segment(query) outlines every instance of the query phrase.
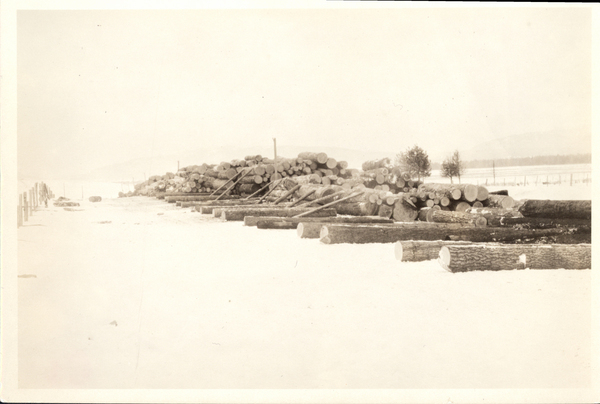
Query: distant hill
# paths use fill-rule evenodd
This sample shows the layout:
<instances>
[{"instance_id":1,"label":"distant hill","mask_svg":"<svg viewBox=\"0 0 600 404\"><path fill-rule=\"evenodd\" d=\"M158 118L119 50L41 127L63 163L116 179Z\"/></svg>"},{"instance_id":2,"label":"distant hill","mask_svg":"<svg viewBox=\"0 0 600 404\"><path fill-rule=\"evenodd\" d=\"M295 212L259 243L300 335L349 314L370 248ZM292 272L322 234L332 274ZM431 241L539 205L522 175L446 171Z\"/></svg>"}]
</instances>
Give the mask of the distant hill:
<instances>
[{"instance_id":1,"label":"distant hill","mask_svg":"<svg viewBox=\"0 0 600 404\"><path fill-rule=\"evenodd\" d=\"M458 148L464 161L523 157L546 156L559 154L563 155L582 154L591 153L592 144L591 137L591 130L581 127L568 130L561 130L542 132L526 133L504 137L476 144L471 147L466 147ZM450 150L448 154L453 153Z\"/></svg>"}]
</instances>

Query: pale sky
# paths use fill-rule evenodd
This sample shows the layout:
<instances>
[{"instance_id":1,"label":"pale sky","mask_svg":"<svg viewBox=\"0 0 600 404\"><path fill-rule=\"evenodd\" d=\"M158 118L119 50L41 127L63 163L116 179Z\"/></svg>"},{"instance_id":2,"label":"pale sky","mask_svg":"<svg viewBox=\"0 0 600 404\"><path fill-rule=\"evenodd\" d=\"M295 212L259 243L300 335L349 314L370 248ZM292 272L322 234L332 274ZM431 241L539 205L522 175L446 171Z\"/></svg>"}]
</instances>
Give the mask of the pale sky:
<instances>
[{"instance_id":1,"label":"pale sky","mask_svg":"<svg viewBox=\"0 0 600 404\"><path fill-rule=\"evenodd\" d=\"M591 128L591 10L582 8L412 8L406 9L383 9L120 11L18 11L18 166L23 173L50 172L54 174L80 172L133 159L221 145L252 146L272 145L272 136L281 145L334 146L360 150L392 150L397 153L416 143L428 151L434 159L471 144L522 133Z\"/></svg>"}]
</instances>

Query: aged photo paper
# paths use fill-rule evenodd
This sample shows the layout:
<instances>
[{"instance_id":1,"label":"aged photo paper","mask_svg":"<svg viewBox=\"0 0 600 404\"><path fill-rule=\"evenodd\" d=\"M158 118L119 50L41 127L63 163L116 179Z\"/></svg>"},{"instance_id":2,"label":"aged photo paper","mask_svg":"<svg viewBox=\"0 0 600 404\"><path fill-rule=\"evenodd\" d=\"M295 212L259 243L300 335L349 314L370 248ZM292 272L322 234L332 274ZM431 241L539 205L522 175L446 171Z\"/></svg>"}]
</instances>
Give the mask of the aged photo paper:
<instances>
[{"instance_id":1,"label":"aged photo paper","mask_svg":"<svg viewBox=\"0 0 600 404\"><path fill-rule=\"evenodd\" d=\"M264 160L296 157L303 152L327 154L318 176L334 182L340 170L361 169L363 162L396 158L412 147L424 148L435 167L426 181L451 183L438 170L456 150L466 162L480 162L457 179L493 191L508 190L514 200L595 200L597 193L598 99L599 7L580 4L427 3L359 1L199 1L11 1L3 2L0 11L2 215L1 398L2 402L111 402L504 403L583 403L600 401L597 253L592 252L592 270L544 269L450 272L433 259L410 263L394 258L394 243L335 244L299 238L293 230L257 230L240 222L225 222L144 194L153 182L168 180L204 163L226 166ZM36 206L23 223L23 198ZM541 163L525 165L526 158L548 159ZM318 167L305 156L302 169ZM499 161L521 159L514 167ZM59 196L73 203L57 206ZM590 238L599 239L596 222Z\"/></svg>"}]
</instances>

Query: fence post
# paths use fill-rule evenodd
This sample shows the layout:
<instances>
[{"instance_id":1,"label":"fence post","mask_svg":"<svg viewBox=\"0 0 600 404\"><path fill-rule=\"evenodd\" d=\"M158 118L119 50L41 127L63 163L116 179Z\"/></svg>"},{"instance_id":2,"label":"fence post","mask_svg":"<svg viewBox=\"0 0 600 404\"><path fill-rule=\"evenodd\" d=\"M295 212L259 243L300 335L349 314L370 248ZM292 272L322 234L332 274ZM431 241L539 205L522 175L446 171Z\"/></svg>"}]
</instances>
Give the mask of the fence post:
<instances>
[{"instance_id":1,"label":"fence post","mask_svg":"<svg viewBox=\"0 0 600 404\"><path fill-rule=\"evenodd\" d=\"M33 200L31 188L28 192L29 200L28 198L29 204L29 216L33 216Z\"/></svg>"},{"instance_id":2,"label":"fence post","mask_svg":"<svg viewBox=\"0 0 600 404\"><path fill-rule=\"evenodd\" d=\"M574 185L573 184L573 173L571 173L570 176L570 186Z\"/></svg>"},{"instance_id":3,"label":"fence post","mask_svg":"<svg viewBox=\"0 0 600 404\"><path fill-rule=\"evenodd\" d=\"M39 191L38 184L36 181L35 186L35 191L36 201L36 205L38 208L40 204L39 197Z\"/></svg>"},{"instance_id":4,"label":"fence post","mask_svg":"<svg viewBox=\"0 0 600 404\"><path fill-rule=\"evenodd\" d=\"M23 224L23 198L21 194L19 194L19 199L17 217L17 223L18 227L22 226Z\"/></svg>"},{"instance_id":5,"label":"fence post","mask_svg":"<svg viewBox=\"0 0 600 404\"><path fill-rule=\"evenodd\" d=\"M524 184L522 185L526 186L527 184L526 180L526 176L524 176Z\"/></svg>"},{"instance_id":6,"label":"fence post","mask_svg":"<svg viewBox=\"0 0 600 404\"><path fill-rule=\"evenodd\" d=\"M28 221L29 214L28 209L27 193L25 192L23 193L24 213L24 222Z\"/></svg>"},{"instance_id":7,"label":"fence post","mask_svg":"<svg viewBox=\"0 0 600 404\"><path fill-rule=\"evenodd\" d=\"M562 183L561 176L559 173L559 185Z\"/></svg>"},{"instance_id":8,"label":"fence post","mask_svg":"<svg viewBox=\"0 0 600 404\"><path fill-rule=\"evenodd\" d=\"M546 184L548 187L549 183L549 177L547 174L547 179Z\"/></svg>"}]
</instances>

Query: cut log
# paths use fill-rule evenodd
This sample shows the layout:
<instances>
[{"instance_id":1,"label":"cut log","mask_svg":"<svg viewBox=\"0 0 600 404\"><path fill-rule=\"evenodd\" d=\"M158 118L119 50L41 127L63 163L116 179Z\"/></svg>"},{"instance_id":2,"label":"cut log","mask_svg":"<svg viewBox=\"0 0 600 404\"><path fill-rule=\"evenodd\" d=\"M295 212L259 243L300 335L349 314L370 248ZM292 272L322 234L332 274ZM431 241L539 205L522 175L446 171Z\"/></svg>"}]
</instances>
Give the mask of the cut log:
<instances>
[{"instance_id":1,"label":"cut log","mask_svg":"<svg viewBox=\"0 0 600 404\"><path fill-rule=\"evenodd\" d=\"M195 201L181 202L175 202L183 208L201 206L230 206L247 205L251 205L255 202L256 198L249 200L241 199L229 200L209 201L193 202Z\"/></svg>"},{"instance_id":2,"label":"cut log","mask_svg":"<svg viewBox=\"0 0 600 404\"><path fill-rule=\"evenodd\" d=\"M399 241L395 243L395 256L397 260L408 262L417 262L430 260L439 258L441 248L445 246L458 245L473 245L474 243L467 241L445 241L441 240L429 241L408 240L406 241ZM498 243L485 243L487 244L502 245Z\"/></svg>"},{"instance_id":3,"label":"cut log","mask_svg":"<svg viewBox=\"0 0 600 404\"><path fill-rule=\"evenodd\" d=\"M491 191L490 190L489 195L502 195L507 196L509 195L508 190L500 190L496 191Z\"/></svg>"},{"instance_id":4,"label":"cut log","mask_svg":"<svg viewBox=\"0 0 600 404\"><path fill-rule=\"evenodd\" d=\"M453 201L448 207L451 211L462 212L466 212L469 208L470 210L471 206L468 202L462 201Z\"/></svg>"},{"instance_id":5,"label":"cut log","mask_svg":"<svg viewBox=\"0 0 600 404\"><path fill-rule=\"evenodd\" d=\"M414 222L418 216L418 210L414 206L410 206L410 204L406 202L405 198L399 198L394 204L393 210L392 217L395 221L402 222Z\"/></svg>"},{"instance_id":6,"label":"cut log","mask_svg":"<svg viewBox=\"0 0 600 404\"><path fill-rule=\"evenodd\" d=\"M334 206L336 210L339 215L364 216L375 216L378 210L378 205L373 203L367 202L343 202Z\"/></svg>"},{"instance_id":7,"label":"cut log","mask_svg":"<svg viewBox=\"0 0 600 404\"><path fill-rule=\"evenodd\" d=\"M482 186L477 186L477 193L476 200L479 201L483 201L487 199L488 199L489 193L489 192L486 187Z\"/></svg>"},{"instance_id":8,"label":"cut log","mask_svg":"<svg viewBox=\"0 0 600 404\"><path fill-rule=\"evenodd\" d=\"M492 207L506 209L510 209L515 206L515 202L513 198L507 195L498 195L490 194L486 200L482 201L484 207Z\"/></svg>"},{"instance_id":9,"label":"cut log","mask_svg":"<svg viewBox=\"0 0 600 404\"><path fill-rule=\"evenodd\" d=\"M433 222L432 216L435 209L430 208L428 207L424 207L426 208L421 208L418 212L418 220L420 221Z\"/></svg>"},{"instance_id":10,"label":"cut log","mask_svg":"<svg viewBox=\"0 0 600 404\"><path fill-rule=\"evenodd\" d=\"M591 244L583 245L577 245L517 245L489 246L483 245L457 246L445 246L441 248L439 262L443 268L451 272L461 272L481 270L507 270L528 268L533 269L591 269Z\"/></svg>"},{"instance_id":11,"label":"cut log","mask_svg":"<svg viewBox=\"0 0 600 404\"><path fill-rule=\"evenodd\" d=\"M386 204L379 205L378 216L388 219L392 217L394 209L394 207Z\"/></svg>"},{"instance_id":12,"label":"cut log","mask_svg":"<svg viewBox=\"0 0 600 404\"><path fill-rule=\"evenodd\" d=\"M238 190L240 194L244 194L251 195L260 190L260 186L256 184L241 184L238 189Z\"/></svg>"},{"instance_id":13,"label":"cut log","mask_svg":"<svg viewBox=\"0 0 600 404\"><path fill-rule=\"evenodd\" d=\"M562 229L516 230L512 228L494 228L490 227L480 228L470 225L417 222L415 223L396 223L392 225L346 225L338 224L324 226L321 235L321 242L327 244L350 243L391 243L403 240L456 240L478 242L532 242L544 238L569 235L567 231ZM565 240L569 240L568 236Z\"/></svg>"},{"instance_id":14,"label":"cut log","mask_svg":"<svg viewBox=\"0 0 600 404\"><path fill-rule=\"evenodd\" d=\"M338 216L330 217L306 217L298 218L286 217L282 218L277 216L273 217L253 216L246 216L243 223L247 226L256 226L259 221L267 222L270 221L283 221L293 223L313 222L328 223L373 223L386 224L393 223L393 221L389 219L385 219L377 216L359 217Z\"/></svg>"},{"instance_id":15,"label":"cut log","mask_svg":"<svg viewBox=\"0 0 600 404\"><path fill-rule=\"evenodd\" d=\"M431 216L431 221L439 223L461 223L472 224L478 227L483 227L487 226L487 219L481 215L463 212L452 211L434 210Z\"/></svg>"},{"instance_id":16,"label":"cut log","mask_svg":"<svg viewBox=\"0 0 600 404\"><path fill-rule=\"evenodd\" d=\"M297 223L286 222L282 221L258 221L256 227L259 229L285 229L287 230L296 229L298 225Z\"/></svg>"},{"instance_id":17,"label":"cut log","mask_svg":"<svg viewBox=\"0 0 600 404\"><path fill-rule=\"evenodd\" d=\"M525 200L519 209L522 215L526 217L541 217L561 219L582 219L591 220L591 200Z\"/></svg>"},{"instance_id":18,"label":"cut log","mask_svg":"<svg viewBox=\"0 0 600 404\"><path fill-rule=\"evenodd\" d=\"M518 211L513 209L493 208L489 207L485 208L473 208L473 207L466 210L467 213L470 213L480 215L486 218L489 226L502 226L501 219L509 217L522 217L522 214Z\"/></svg>"},{"instance_id":19,"label":"cut log","mask_svg":"<svg viewBox=\"0 0 600 404\"><path fill-rule=\"evenodd\" d=\"M298 154L298 158L300 158L304 160L309 160L318 162L320 164L326 164L327 162L328 157L326 153L317 153L307 152L303 152Z\"/></svg>"},{"instance_id":20,"label":"cut log","mask_svg":"<svg viewBox=\"0 0 600 404\"><path fill-rule=\"evenodd\" d=\"M234 209L221 209L221 219L227 221L243 221L245 216L271 216L292 217L301 214L305 214L306 216L321 217L336 216L336 212L335 209L324 209L317 211L313 209L303 208L271 208L242 207Z\"/></svg>"},{"instance_id":21,"label":"cut log","mask_svg":"<svg viewBox=\"0 0 600 404\"><path fill-rule=\"evenodd\" d=\"M170 203L174 203L180 201L190 202L191 201L208 201L215 200L218 196L202 195L197 196L173 196L165 197L165 201ZM222 199L238 199L241 197L237 195L228 195L227 197Z\"/></svg>"},{"instance_id":22,"label":"cut log","mask_svg":"<svg viewBox=\"0 0 600 404\"><path fill-rule=\"evenodd\" d=\"M591 232L591 220L583 219L557 219L547 218L525 217L500 217L496 223L497 226L511 226L526 229L538 229L562 227L572 229L576 229L587 232Z\"/></svg>"},{"instance_id":23,"label":"cut log","mask_svg":"<svg viewBox=\"0 0 600 404\"><path fill-rule=\"evenodd\" d=\"M423 184L419 185L419 190L422 190L426 192L436 192L441 196L445 196L451 200L460 200L462 196L462 193L458 186L450 184L430 183L426 183L428 184Z\"/></svg>"}]
</instances>

